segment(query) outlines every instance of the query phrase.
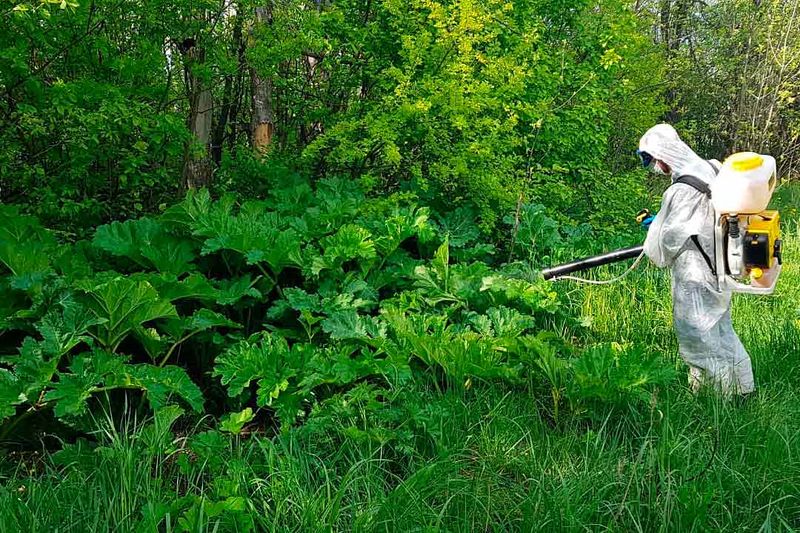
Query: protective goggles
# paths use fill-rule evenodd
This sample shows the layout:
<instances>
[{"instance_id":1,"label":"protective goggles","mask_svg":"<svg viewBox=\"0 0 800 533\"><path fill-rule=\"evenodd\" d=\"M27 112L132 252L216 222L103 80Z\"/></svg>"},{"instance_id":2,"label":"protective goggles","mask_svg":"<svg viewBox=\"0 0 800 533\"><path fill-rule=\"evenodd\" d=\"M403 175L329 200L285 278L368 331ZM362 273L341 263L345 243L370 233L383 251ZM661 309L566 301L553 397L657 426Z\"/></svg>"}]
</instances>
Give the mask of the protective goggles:
<instances>
[{"instance_id":1,"label":"protective goggles","mask_svg":"<svg viewBox=\"0 0 800 533\"><path fill-rule=\"evenodd\" d=\"M645 168L649 167L652 163L654 159L649 153L636 149L636 153L639 158L641 162L643 167Z\"/></svg>"}]
</instances>

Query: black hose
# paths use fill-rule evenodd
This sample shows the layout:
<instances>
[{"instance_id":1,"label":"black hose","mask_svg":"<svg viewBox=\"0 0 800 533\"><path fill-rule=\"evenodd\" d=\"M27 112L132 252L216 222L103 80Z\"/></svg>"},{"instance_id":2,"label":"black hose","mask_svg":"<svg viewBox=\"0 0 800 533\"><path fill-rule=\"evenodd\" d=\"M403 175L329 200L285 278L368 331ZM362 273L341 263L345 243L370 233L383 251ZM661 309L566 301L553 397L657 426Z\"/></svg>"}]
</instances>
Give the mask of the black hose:
<instances>
[{"instance_id":1,"label":"black hose","mask_svg":"<svg viewBox=\"0 0 800 533\"><path fill-rule=\"evenodd\" d=\"M638 257L643 252L643 246L640 245L635 247L627 248L592 257L586 258L573 262L542 270L542 274L545 280L549 280L555 278L601 266Z\"/></svg>"}]
</instances>

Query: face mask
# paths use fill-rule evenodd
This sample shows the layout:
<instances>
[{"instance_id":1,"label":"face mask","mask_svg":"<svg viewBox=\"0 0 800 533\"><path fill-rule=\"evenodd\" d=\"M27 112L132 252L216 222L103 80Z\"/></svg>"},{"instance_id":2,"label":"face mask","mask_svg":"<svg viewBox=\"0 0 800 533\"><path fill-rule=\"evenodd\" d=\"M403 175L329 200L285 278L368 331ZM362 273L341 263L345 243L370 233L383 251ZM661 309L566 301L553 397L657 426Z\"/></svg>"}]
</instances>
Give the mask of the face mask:
<instances>
[{"instance_id":1,"label":"face mask","mask_svg":"<svg viewBox=\"0 0 800 533\"><path fill-rule=\"evenodd\" d=\"M652 172L658 175L667 175L668 173L663 170L662 166L663 165L659 162L655 161L650 168L651 168Z\"/></svg>"}]
</instances>

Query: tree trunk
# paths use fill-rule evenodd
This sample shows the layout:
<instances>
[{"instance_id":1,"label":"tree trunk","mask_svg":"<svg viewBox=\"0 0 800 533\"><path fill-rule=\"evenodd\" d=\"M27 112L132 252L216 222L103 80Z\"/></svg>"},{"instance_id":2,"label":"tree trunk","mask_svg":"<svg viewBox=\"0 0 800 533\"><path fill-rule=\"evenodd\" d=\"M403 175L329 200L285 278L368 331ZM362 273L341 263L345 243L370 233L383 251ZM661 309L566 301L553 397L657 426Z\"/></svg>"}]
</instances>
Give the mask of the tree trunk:
<instances>
[{"instance_id":1,"label":"tree trunk","mask_svg":"<svg viewBox=\"0 0 800 533\"><path fill-rule=\"evenodd\" d=\"M243 64L242 15L237 13L233 28L233 41L230 52L237 57L237 68L235 73L226 74L225 79L220 114L213 130L211 151L213 162L218 166L221 161L229 123L235 121L236 103L234 92L234 78L240 77L241 68ZM230 136L235 138L236 131ZM233 128L235 129L235 122Z\"/></svg>"},{"instance_id":2,"label":"tree trunk","mask_svg":"<svg viewBox=\"0 0 800 533\"><path fill-rule=\"evenodd\" d=\"M255 68L251 68L252 98L253 111L251 128L252 132L252 146L255 152L261 155L266 154L271 145L275 130L274 123L272 99L273 88L271 79L260 75ZM255 9L256 25L265 24L271 24L272 14L269 6L260 6Z\"/></svg>"},{"instance_id":3,"label":"tree trunk","mask_svg":"<svg viewBox=\"0 0 800 533\"><path fill-rule=\"evenodd\" d=\"M196 74L193 67L204 62L204 52L200 47L192 46L185 52L186 62L186 77L190 95L190 104L189 127L192 134L192 139L186 150L184 161L183 176L183 182L188 189L206 187L211 184L213 172L213 165L209 150L211 138L213 113L212 112L212 98L210 86Z\"/></svg>"}]
</instances>

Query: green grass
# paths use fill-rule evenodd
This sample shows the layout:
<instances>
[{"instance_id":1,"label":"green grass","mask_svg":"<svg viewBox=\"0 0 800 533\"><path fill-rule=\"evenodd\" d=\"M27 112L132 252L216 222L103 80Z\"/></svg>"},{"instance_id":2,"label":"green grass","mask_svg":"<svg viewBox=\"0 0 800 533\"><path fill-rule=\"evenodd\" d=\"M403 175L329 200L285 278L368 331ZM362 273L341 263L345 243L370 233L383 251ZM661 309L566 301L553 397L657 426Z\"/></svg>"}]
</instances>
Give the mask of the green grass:
<instances>
[{"instance_id":1,"label":"green grass","mask_svg":"<svg viewBox=\"0 0 800 533\"><path fill-rule=\"evenodd\" d=\"M5 474L0 494L0 531L241 531L248 519L262 531L532 531L536 530L651 531L786 531L800 528L800 334L797 323L800 304L800 225L792 219L785 224L787 264L775 297L736 296L734 303L734 326L753 357L758 393L743 405L706 393L696 397L688 392L670 323L669 283L665 274L647 266L622 283L611 287L562 286L590 326L589 336L599 341L620 341L645 345L676 365L682 378L660 393L653 408L614 414L593 423L565 417L555 425L544 415L550 398L535 388L478 387L464 393L419 392L419 403L433 413L429 423L435 442L408 455L399 455L390 447L347 440L335 447L290 436L232 443L224 454L224 466L199 465L182 475L174 458L146 450L141 424L131 424L127 431L107 430L102 437L107 446L92 467L58 467L46 458L43 469L31 475L22 465ZM210 517L202 501L218 501L232 495L244 496L242 511Z\"/></svg>"}]
</instances>

